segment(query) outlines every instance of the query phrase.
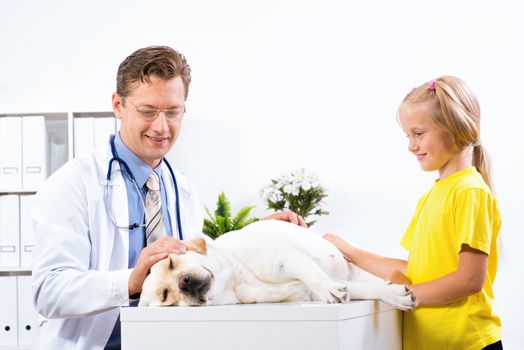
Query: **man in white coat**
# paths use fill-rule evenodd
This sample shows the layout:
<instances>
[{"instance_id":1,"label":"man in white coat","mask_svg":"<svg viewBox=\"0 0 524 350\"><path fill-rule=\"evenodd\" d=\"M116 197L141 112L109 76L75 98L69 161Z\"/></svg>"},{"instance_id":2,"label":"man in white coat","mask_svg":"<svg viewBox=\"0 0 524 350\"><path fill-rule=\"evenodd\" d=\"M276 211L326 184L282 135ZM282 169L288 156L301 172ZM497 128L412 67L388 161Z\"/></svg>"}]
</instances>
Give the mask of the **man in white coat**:
<instances>
[{"instance_id":1,"label":"man in white coat","mask_svg":"<svg viewBox=\"0 0 524 350\"><path fill-rule=\"evenodd\" d=\"M122 62L117 72L117 90L112 96L112 104L115 115L121 122L120 131L107 145L91 154L70 161L53 174L37 194L34 213L35 246L33 268L33 298L36 309L41 316L33 349L120 349L119 307L133 305L138 300L144 280L151 266L171 253L183 254L186 249L182 239L193 239L202 235L203 214L202 207L190 182L176 169L169 166L164 158L176 141L181 129L190 80L190 68L183 55L168 47L156 46L137 50ZM159 177L161 210L165 230L162 237L152 242L146 239L145 199L147 191L146 182L153 172ZM291 212L270 214L267 218L284 220L304 225L303 219Z\"/></svg>"}]
</instances>

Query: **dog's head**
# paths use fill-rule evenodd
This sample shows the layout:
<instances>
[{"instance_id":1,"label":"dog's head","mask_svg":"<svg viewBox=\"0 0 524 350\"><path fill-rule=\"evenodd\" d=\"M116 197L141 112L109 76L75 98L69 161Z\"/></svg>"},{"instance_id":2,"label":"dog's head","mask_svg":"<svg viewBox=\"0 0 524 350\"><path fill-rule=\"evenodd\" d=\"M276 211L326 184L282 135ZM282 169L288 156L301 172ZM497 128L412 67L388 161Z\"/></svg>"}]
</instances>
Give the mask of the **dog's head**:
<instances>
[{"instance_id":1,"label":"dog's head","mask_svg":"<svg viewBox=\"0 0 524 350\"><path fill-rule=\"evenodd\" d=\"M206 266L206 246L204 238L183 243L188 247L188 251L184 254L180 255L173 254L153 265L149 274L146 278L143 285L139 306L198 306L205 305L208 301L208 293L214 282L214 278L213 274Z\"/></svg>"}]
</instances>

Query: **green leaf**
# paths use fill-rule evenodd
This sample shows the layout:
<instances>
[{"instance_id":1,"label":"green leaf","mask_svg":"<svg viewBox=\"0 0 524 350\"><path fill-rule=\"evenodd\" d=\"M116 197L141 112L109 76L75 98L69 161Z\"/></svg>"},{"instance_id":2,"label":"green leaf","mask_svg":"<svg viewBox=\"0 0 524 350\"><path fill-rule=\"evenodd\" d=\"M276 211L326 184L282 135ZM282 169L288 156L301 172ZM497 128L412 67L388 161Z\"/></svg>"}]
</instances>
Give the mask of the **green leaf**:
<instances>
[{"instance_id":1,"label":"green leaf","mask_svg":"<svg viewBox=\"0 0 524 350\"><path fill-rule=\"evenodd\" d=\"M215 213L217 217L221 217L224 219L223 220L219 227L222 227L221 234L230 230L231 222L230 224L231 214L231 205L224 192L223 192L218 196L217 207Z\"/></svg>"},{"instance_id":2,"label":"green leaf","mask_svg":"<svg viewBox=\"0 0 524 350\"><path fill-rule=\"evenodd\" d=\"M210 221L214 224L216 224L216 220L214 216L206 206L205 205L205 210L207 213L210 219ZM207 220L206 218L205 220Z\"/></svg>"},{"instance_id":3,"label":"green leaf","mask_svg":"<svg viewBox=\"0 0 524 350\"><path fill-rule=\"evenodd\" d=\"M233 219L231 223L231 230L237 230L247 225L247 218L250 212L255 206L247 206L243 208L242 208Z\"/></svg>"},{"instance_id":4,"label":"green leaf","mask_svg":"<svg viewBox=\"0 0 524 350\"><path fill-rule=\"evenodd\" d=\"M217 203L217 208L215 212L216 215L219 215L223 217L230 217L231 215L231 206L224 192L223 192L219 195Z\"/></svg>"},{"instance_id":5,"label":"green leaf","mask_svg":"<svg viewBox=\"0 0 524 350\"><path fill-rule=\"evenodd\" d=\"M313 226L317 221L318 220L313 220L309 222L306 222L306 225L309 227Z\"/></svg>"},{"instance_id":6,"label":"green leaf","mask_svg":"<svg viewBox=\"0 0 524 350\"><path fill-rule=\"evenodd\" d=\"M203 232L211 238L213 238L213 239L217 237L216 226L213 222L207 219L204 219Z\"/></svg>"}]
</instances>

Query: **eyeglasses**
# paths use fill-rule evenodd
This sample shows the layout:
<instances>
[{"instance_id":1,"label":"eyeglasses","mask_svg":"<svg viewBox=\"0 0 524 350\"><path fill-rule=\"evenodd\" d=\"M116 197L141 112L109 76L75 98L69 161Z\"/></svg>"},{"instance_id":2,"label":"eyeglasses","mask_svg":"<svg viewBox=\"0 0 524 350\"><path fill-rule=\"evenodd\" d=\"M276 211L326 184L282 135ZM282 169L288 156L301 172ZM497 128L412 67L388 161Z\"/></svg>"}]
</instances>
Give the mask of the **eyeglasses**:
<instances>
[{"instance_id":1,"label":"eyeglasses","mask_svg":"<svg viewBox=\"0 0 524 350\"><path fill-rule=\"evenodd\" d=\"M165 116L168 120L172 120L177 121L181 120L184 114L184 107L176 109L160 109L156 108L140 109L134 105L131 101L124 96L123 99L125 99L145 120L150 121L154 121L158 117L161 112L163 112Z\"/></svg>"}]
</instances>

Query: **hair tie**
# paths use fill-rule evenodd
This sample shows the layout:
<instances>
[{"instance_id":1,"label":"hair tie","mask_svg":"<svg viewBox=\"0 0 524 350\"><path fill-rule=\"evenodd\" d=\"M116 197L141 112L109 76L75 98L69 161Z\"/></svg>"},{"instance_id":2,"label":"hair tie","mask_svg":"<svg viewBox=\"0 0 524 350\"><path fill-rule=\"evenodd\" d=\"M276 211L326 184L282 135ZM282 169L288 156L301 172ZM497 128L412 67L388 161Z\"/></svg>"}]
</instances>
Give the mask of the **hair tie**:
<instances>
[{"instance_id":1,"label":"hair tie","mask_svg":"<svg viewBox=\"0 0 524 350\"><path fill-rule=\"evenodd\" d=\"M428 90L433 91L435 91L435 88L436 80L431 80L428 84Z\"/></svg>"},{"instance_id":2,"label":"hair tie","mask_svg":"<svg viewBox=\"0 0 524 350\"><path fill-rule=\"evenodd\" d=\"M476 139L478 140L474 140L472 143L472 146L475 147L483 146L482 145L482 143L480 139Z\"/></svg>"}]
</instances>

